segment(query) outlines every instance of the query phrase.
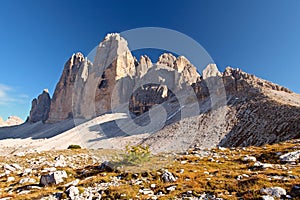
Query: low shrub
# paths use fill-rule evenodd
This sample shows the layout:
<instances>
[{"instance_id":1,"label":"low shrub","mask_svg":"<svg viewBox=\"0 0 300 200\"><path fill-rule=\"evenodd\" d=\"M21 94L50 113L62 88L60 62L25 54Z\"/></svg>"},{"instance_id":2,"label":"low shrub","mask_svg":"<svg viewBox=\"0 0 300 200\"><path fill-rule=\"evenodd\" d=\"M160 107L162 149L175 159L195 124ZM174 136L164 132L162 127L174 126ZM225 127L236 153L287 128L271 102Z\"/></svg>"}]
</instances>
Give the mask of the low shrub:
<instances>
[{"instance_id":1,"label":"low shrub","mask_svg":"<svg viewBox=\"0 0 300 200\"><path fill-rule=\"evenodd\" d=\"M121 154L121 156L118 160L118 163L122 165L137 165L142 164L150 160L150 157L151 153L148 145L144 147L141 145L135 146L131 146L127 145L126 148L125 153Z\"/></svg>"},{"instance_id":2,"label":"low shrub","mask_svg":"<svg viewBox=\"0 0 300 200\"><path fill-rule=\"evenodd\" d=\"M80 145L76 145L72 144L73 145L69 145L68 148L69 149L81 149L81 146Z\"/></svg>"}]
</instances>

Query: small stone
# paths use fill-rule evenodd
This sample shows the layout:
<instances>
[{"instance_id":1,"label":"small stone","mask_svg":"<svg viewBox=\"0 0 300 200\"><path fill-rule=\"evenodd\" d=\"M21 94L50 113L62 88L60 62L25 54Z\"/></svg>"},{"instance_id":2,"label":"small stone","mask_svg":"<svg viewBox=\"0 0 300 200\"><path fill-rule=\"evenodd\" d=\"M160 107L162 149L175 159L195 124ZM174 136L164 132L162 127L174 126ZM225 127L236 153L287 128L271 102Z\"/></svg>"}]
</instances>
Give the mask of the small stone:
<instances>
[{"instance_id":1,"label":"small stone","mask_svg":"<svg viewBox=\"0 0 300 200\"><path fill-rule=\"evenodd\" d=\"M141 189L140 192L141 193L145 195L154 195L154 192L150 189L144 188L146 189Z\"/></svg>"},{"instance_id":2,"label":"small stone","mask_svg":"<svg viewBox=\"0 0 300 200\"><path fill-rule=\"evenodd\" d=\"M25 168L22 173L22 175L27 175L32 173L32 169L28 168Z\"/></svg>"},{"instance_id":3,"label":"small stone","mask_svg":"<svg viewBox=\"0 0 300 200\"><path fill-rule=\"evenodd\" d=\"M34 183L37 181L35 179L31 178L24 178L20 180L19 183L20 184L30 183Z\"/></svg>"},{"instance_id":4,"label":"small stone","mask_svg":"<svg viewBox=\"0 0 300 200\"><path fill-rule=\"evenodd\" d=\"M261 199L264 200L273 200L275 199L271 196L267 195L265 195L261 196Z\"/></svg>"},{"instance_id":5,"label":"small stone","mask_svg":"<svg viewBox=\"0 0 300 200\"><path fill-rule=\"evenodd\" d=\"M286 190L280 187L271 187L269 188L265 188L264 190L264 188L260 190L261 194L264 194L279 198L283 195L286 195Z\"/></svg>"},{"instance_id":6,"label":"small stone","mask_svg":"<svg viewBox=\"0 0 300 200\"><path fill-rule=\"evenodd\" d=\"M300 185L294 185L292 188L290 193L292 197L300 197Z\"/></svg>"},{"instance_id":7,"label":"small stone","mask_svg":"<svg viewBox=\"0 0 300 200\"><path fill-rule=\"evenodd\" d=\"M39 190L43 188L38 186L33 185L29 185L28 187L27 185L27 189L38 189Z\"/></svg>"},{"instance_id":8,"label":"small stone","mask_svg":"<svg viewBox=\"0 0 300 200\"><path fill-rule=\"evenodd\" d=\"M69 187L66 191L66 192L68 196L71 200L75 200L76 198L79 194L79 189L77 188L78 187L73 186Z\"/></svg>"},{"instance_id":9,"label":"small stone","mask_svg":"<svg viewBox=\"0 0 300 200\"><path fill-rule=\"evenodd\" d=\"M22 170L23 168L18 164L15 163L10 165L15 168L17 170Z\"/></svg>"},{"instance_id":10,"label":"small stone","mask_svg":"<svg viewBox=\"0 0 300 200\"><path fill-rule=\"evenodd\" d=\"M280 161L285 162L290 162L288 163L299 161L300 157L300 150L292 152L290 152L280 156L279 159L280 157Z\"/></svg>"},{"instance_id":11,"label":"small stone","mask_svg":"<svg viewBox=\"0 0 300 200\"><path fill-rule=\"evenodd\" d=\"M250 176L246 174L242 174L243 177L247 178L251 177Z\"/></svg>"},{"instance_id":12,"label":"small stone","mask_svg":"<svg viewBox=\"0 0 300 200\"><path fill-rule=\"evenodd\" d=\"M226 151L227 149L228 148L220 147L219 145L218 149L222 151Z\"/></svg>"},{"instance_id":13,"label":"small stone","mask_svg":"<svg viewBox=\"0 0 300 200\"><path fill-rule=\"evenodd\" d=\"M7 180L7 182L12 182L16 179L13 177L8 177Z\"/></svg>"},{"instance_id":14,"label":"small stone","mask_svg":"<svg viewBox=\"0 0 300 200\"><path fill-rule=\"evenodd\" d=\"M6 164L2 167L6 170L8 170L12 172L16 171L16 170L13 166Z\"/></svg>"},{"instance_id":15,"label":"small stone","mask_svg":"<svg viewBox=\"0 0 300 200\"><path fill-rule=\"evenodd\" d=\"M57 169L55 167L51 167L49 168L45 168L41 171L42 173L49 172L55 172Z\"/></svg>"},{"instance_id":16,"label":"small stone","mask_svg":"<svg viewBox=\"0 0 300 200\"><path fill-rule=\"evenodd\" d=\"M253 166L255 167L259 167L263 169L269 168L273 168L274 166L271 164L266 163L262 163L258 161L256 162L255 162Z\"/></svg>"},{"instance_id":17,"label":"small stone","mask_svg":"<svg viewBox=\"0 0 300 200\"><path fill-rule=\"evenodd\" d=\"M25 190L18 192L19 195L28 194L32 191L29 190Z\"/></svg>"},{"instance_id":18,"label":"small stone","mask_svg":"<svg viewBox=\"0 0 300 200\"><path fill-rule=\"evenodd\" d=\"M176 188L176 186L169 186L171 187L167 187L166 190L170 192L175 190Z\"/></svg>"},{"instance_id":19,"label":"small stone","mask_svg":"<svg viewBox=\"0 0 300 200\"><path fill-rule=\"evenodd\" d=\"M14 156L22 157L26 155L25 152L19 152L13 155L16 155Z\"/></svg>"},{"instance_id":20,"label":"small stone","mask_svg":"<svg viewBox=\"0 0 300 200\"><path fill-rule=\"evenodd\" d=\"M242 158L243 161L248 162L255 162L258 160L253 156L246 156Z\"/></svg>"},{"instance_id":21,"label":"small stone","mask_svg":"<svg viewBox=\"0 0 300 200\"><path fill-rule=\"evenodd\" d=\"M162 175L162 180L165 182L175 182L176 180L172 173L171 173L166 170L165 171Z\"/></svg>"},{"instance_id":22,"label":"small stone","mask_svg":"<svg viewBox=\"0 0 300 200\"><path fill-rule=\"evenodd\" d=\"M79 179L75 179L75 180L68 183L64 185L65 187L74 186L79 185L77 184L81 181Z\"/></svg>"},{"instance_id":23,"label":"small stone","mask_svg":"<svg viewBox=\"0 0 300 200\"><path fill-rule=\"evenodd\" d=\"M66 161L64 156L63 155L59 155L59 156L55 158L55 162L56 161L54 165L56 167L65 167L66 165Z\"/></svg>"}]
</instances>

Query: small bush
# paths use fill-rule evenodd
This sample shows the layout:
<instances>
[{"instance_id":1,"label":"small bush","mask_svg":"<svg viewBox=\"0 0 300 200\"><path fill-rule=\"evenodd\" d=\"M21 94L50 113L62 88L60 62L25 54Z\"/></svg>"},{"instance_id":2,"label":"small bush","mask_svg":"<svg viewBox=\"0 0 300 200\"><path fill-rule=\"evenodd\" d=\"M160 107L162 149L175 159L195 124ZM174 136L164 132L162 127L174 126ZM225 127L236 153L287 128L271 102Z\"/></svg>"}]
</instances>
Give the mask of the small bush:
<instances>
[{"instance_id":1,"label":"small bush","mask_svg":"<svg viewBox=\"0 0 300 200\"><path fill-rule=\"evenodd\" d=\"M81 146L79 145L72 145L74 144L70 145L69 144L68 149L81 149Z\"/></svg>"},{"instance_id":2,"label":"small bush","mask_svg":"<svg viewBox=\"0 0 300 200\"><path fill-rule=\"evenodd\" d=\"M118 162L119 164L124 165L137 165L141 164L150 160L150 157L151 153L149 147L149 146L144 147L140 145L136 146L131 146L127 145L126 148L125 153L121 155L121 157Z\"/></svg>"}]
</instances>

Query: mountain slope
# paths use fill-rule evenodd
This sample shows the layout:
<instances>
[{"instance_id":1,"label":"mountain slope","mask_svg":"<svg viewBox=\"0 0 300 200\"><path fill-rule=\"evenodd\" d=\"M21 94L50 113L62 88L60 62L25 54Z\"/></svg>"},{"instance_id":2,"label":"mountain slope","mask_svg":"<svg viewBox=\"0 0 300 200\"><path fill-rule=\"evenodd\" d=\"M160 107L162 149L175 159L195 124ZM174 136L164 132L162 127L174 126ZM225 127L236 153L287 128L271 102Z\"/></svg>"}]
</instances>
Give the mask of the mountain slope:
<instances>
[{"instance_id":1,"label":"mountain slope","mask_svg":"<svg viewBox=\"0 0 300 200\"><path fill-rule=\"evenodd\" d=\"M294 93L285 88L243 72L239 69L226 68L222 75L224 86L226 93L226 105L218 106L208 112L201 113L200 115L184 119L172 125L167 126L142 142L151 146L155 149L169 149L178 148L179 144L185 141L181 138L189 139L182 145L185 149L189 146L198 146L204 148L208 148L215 145L226 146L246 146L255 145L259 146L268 143L274 143L300 137L300 95ZM199 102L200 107L210 98L209 91L205 90L205 81L200 81L194 86Z\"/></svg>"}]
</instances>

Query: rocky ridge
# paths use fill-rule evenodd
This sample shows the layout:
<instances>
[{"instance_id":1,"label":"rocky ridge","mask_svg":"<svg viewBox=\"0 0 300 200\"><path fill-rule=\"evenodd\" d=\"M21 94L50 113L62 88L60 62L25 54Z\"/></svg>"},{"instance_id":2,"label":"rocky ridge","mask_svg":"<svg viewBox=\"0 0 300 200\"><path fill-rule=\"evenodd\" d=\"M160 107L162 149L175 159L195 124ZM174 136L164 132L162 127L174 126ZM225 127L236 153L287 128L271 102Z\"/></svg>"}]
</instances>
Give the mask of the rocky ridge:
<instances>
[{"instance_id":1,"label":"rocky ridge","mask_svg":"<svg viewBox=\"0 0 300 200\"><path fill-rule=\"evenodd\" d=\"M218 145L225 146L237 146L260 145L278 142L290 139L299 138L300 118L300 96L285 88L229 66L221 73L215 64L209 64L200 75L195 67L183 56L176 57L168 53L162 54L154 64L148 56L141 56L140 61L133 57L128 47L127 41L118 34L108 34L96 49L95 56L90 62L82 53L75 53L66 63L61 77L57 85L52 100L46 91L32 102L32 107L28 121L32 125L26 125L11 129L11 138L21 137L23 128L25 130L27 137L33 137L32 129L40 139L44 134L46 138L55 136L73 127L78 122L87 124L97 117L111 112L117 115L121 113L128 116L106 122L98 128L91 123L89 128L85 127L84 134L97 132L102 139L120 136L133 138L137 135L146 134L145 136L137 136L141 143L150 145L153 150L175 150L186 149L192 146L210 147ZM2 129L0 133L6 134L9 129Z\"/></svg>"}]
</instances>

